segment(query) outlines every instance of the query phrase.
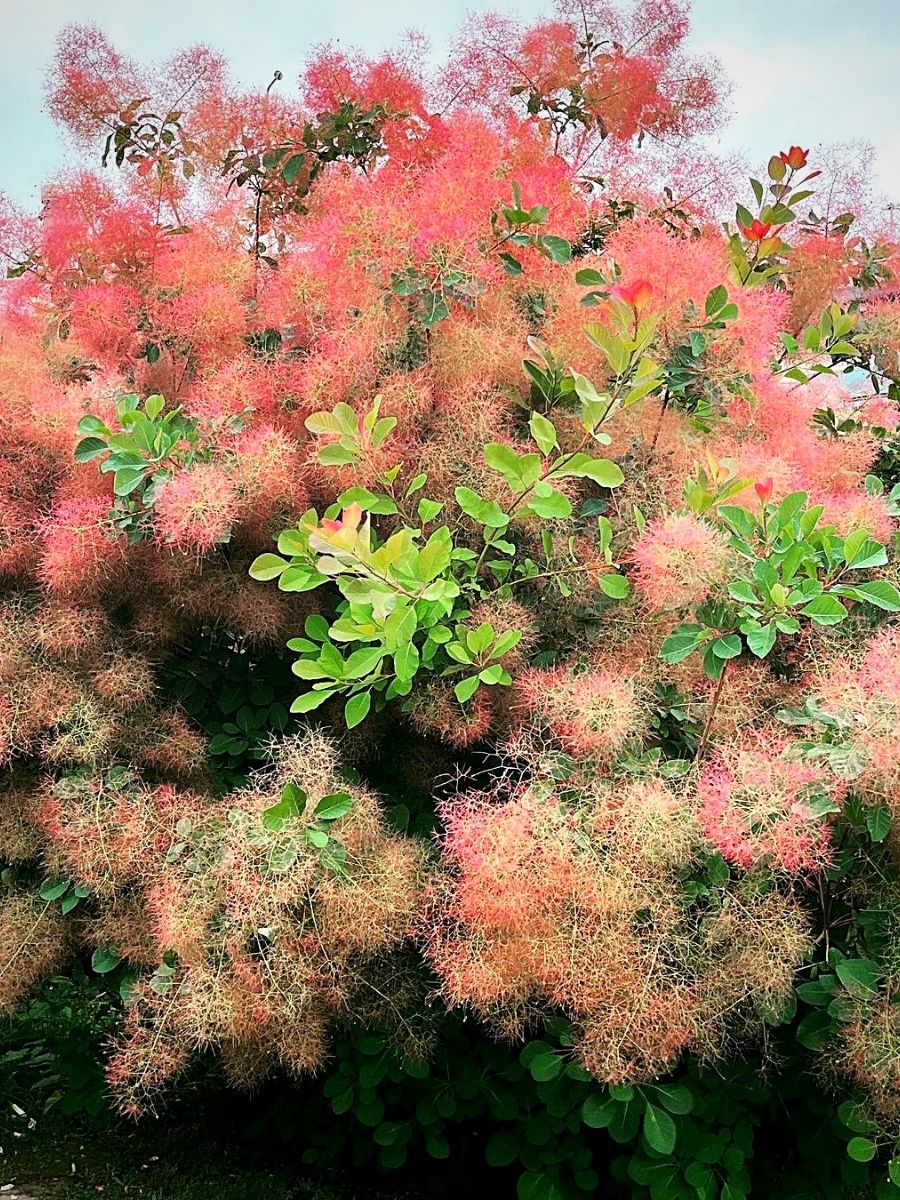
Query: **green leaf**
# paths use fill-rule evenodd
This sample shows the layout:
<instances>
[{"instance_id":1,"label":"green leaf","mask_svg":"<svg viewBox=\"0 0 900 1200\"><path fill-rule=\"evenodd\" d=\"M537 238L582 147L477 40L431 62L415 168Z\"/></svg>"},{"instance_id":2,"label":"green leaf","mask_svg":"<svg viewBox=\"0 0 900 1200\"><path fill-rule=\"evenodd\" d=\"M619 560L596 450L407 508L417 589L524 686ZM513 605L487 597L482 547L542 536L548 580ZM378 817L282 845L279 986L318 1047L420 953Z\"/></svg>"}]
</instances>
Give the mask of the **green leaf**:
<instances>
[{"instance_id":1,"label":"green leaf","mask_svg":"<svg viewBox=\"0 0 900 1200\"><path fill-rule=\"evenodd\" d=\"M678 627L664 640L660 652L661 657L668 663L673 664L681 662L694 652L699 644L704 640L705 632L702 626L694 624L686 624Z\"/></svg>"},{"instance_id":2,"label":"green leaf","mask_svg":"<svg viewBox=\"0 0 900 1200\"><path fill-rule=\"evenodd\" d=\"M617 1107L617 1102L598 1091L590 1094L584 1101L581 1111L581 1119L589 1128L599 1129L608 1127L616 1115Z\"/></svg>"},{"instance_id":3,"label":"green leaf","mask_svg":"<svg viewBox=\"0 0 900 1200\"><path fill-rule=\"evenodd\" d=\"M335 677L334 671L318 660L300 659L292 664L291 670L297 677L308 681L326 679Z\"/></svg>"},{"instance_id":4,"label":"green leaf","mask_svg":"<svg viewBox=\"0 0 900 1200\"><path fill-rule=\"evenodd\" d=\"M309 638L320 643L326 642L329 637L329 626L325 617L318 613L314 613L307 616L304 622L304 631Z\"/></svg>"},{"instance_id":5,"label":"green leaf","mask_svg":"<svg viewBox=\"0 0 900 1200\"><path fill-rule=\"evenodd\" d=\"M304 422L306 429L313 434L339 434L349 432L355 434L356 430L355 414L350 430L346 429L345 425L335 414L322 411L310 415Z\"/></svg>"},{"instance_id":6,"label":"green leaf","mask_svg":"<svg viewBox=\"0 0 900 1200\"><path fill-rule=\"evenodd\" d=\"M540 241L552 261L562 264L568 263L572 256L572 246L566 239L556 235L542 235Z\"/></svg>"},{"instance_id":7,"label":"green leaf","mask_svg":"<svg viewBox=\"0 0 900 1200\"><path fill-rule=\"evenodd\" d=\"M278 585L280 590L288 592L302 592L312 590L328 581L328 576L322 574L313 567L305 565L286 565L279 577Z\"/></svg>"},{"instance_id":8,"label":"green leaf","mask_svg":"<svg viewBox=\"0 0 900 1200\"><path fill-rule=\"evenodd\" d=\"M456 697L461 704L465 704L475 693L480 685L480 681L477 675L461 679L455 686L454 690Z\"/></svg>"},{"instance_id":9,"label":"green leaf","mask_svg":"<svg viewBox=\"0 0 900 1200\"><path fill-rule=\"evenodd\" d=\"M629 351L628 344L612 330L599 323L592 323L585 326L585 332L590 340L603 352L615 376L621 376L628 367L629 359Z\"/></svg>"},{"instance_id":10,"label":"green leaf","mask_svg":"<svg viewBox=\"0 0 900 1200\"><path fill-rule=\"evenodd\" d=\"M165 407L165 398L159 394L153 394L148 396L144 403L144 409L147 416L151 422L155 422Z\"/></svg>"},{"instance_id":11,"label":"green leaf","mask_svg":"<svg viewBox=\"0 0 900 1200\"><path fill-rule=\"evenodd\" d=\"M826 592L811 601L799 610L801 615L808 616L814 623L822 625L831 625L839 623L847 617L847 610L837 597Z\"/></svg>"},{"instance_id":12,"label":"green leaf","mask_svg":"<svg viewBox=\"0 0 900 1200\"><path fill-rule=\"evenodd\" d=\"M259 581L266 581L279 577L288 566L288 562L279 556L272 553L263 553L254 560L249 569L250 576Z\"/></svg>"},{"instance_id":13,"label":"green leaf","mask_svg":"<svg viewBox=\"0 0 900 1200\"><path fill-rule=\"evenodd\" d=\"M344 816L350 811L353 802L350 793L340 792L324 796L317 804L314 811L317 818L321 820L332 821Z\"/></svg>"},{"instance_id":14,"label":"green leaf","mask_svg":"<svg viewBox=\"0 0 900 1200\"><path fill-rule=\"evenodd\" d=\"M86 437L77 444L74 455L76 462L83 463L90 461L108 450L107 443L103 440L97 437Z\"/></svg>"},{"instance_id":15,"label":"green leaf","mask_svg":"<svg viewBox=\"0 0 900 1200\"><path fill-rule=\"evenodd\" d=\"M71 880L46 880L40 888L39 895L42 900L51 901L58 899L69 889Z\"/></svg>"},{"instance_id":16,"label":"green leaf","mask_svg":"<svg viewBox=\"0 0 900 1200\"><path fill-rule=\"evenodd\" d=\"M468 650L472 655L480 654L490 646L494 639L494 629L489 623L483 623L475 629L467 631L465 635L465 643Z\"/></svg>"},{"instance_id":17,"label":"green leaf","mask_svg":"<svg viewBox=\"0 0 900 1200\"><path fill-rule=\"evenodd\" d=\"M345 721L348 729L352 729L363 721L370 711L371 705L371 694L368 690L352 696L347 700L344 711Z\"/></svg>"},{"instance_id":18,"label":"green leaf","mask_svg":"<svg viewBox=\"0 0 900 1200\"><path fill-rule=\"evenodd\" d=\"M887 552L882 544L868 537L864 530L855 530L845 539L844 546L845 558L848 567L855 570L864 569L885 565L888 561Z\"/></svg>"},{"instance_id":19,"label":"green leaf","mask_svg":"<svg viewBox=\"0 0 900 1200\"><path fill-rule=\"evenodd\" d=\"M694 1099L690 1088L684 1085L665 1085L654 1085L653 1090L660 1099L662 1104L668 1111L677 1115L686 1115L694 1109Z\"/></svg>"},{"instance_id":20,"label":"green leaf","mask_svg":"<svg viewBox=\"0 0 900 1200\"><path fill-rule=\"evenodd\" d=\"M508 517L503 512L495 501L484 500L478 493L467 487L456 487L455 492L455 497L462 511L481 524L494 528L502 528L508 524Z\"/></svg>"},{"instance_id":21,"label":"green leaf","mask_svg":"<svg viewBox=\"0 0 900 1200\"><path fill-rule=\"evenodd\" d=\"M277 539L277 546L280 554L292 557L308 555L308 545L306 537L297 529L287 529L280 532Z\"/></svg>"},{"instance_id":22,"label":"green leaf","mask_svg":"<svg viewBox=\"0 0 900 1200\"><path fill-rule=\"evenodd\" d=\"M802 340L805 350L815 351L818 350L820 342L820 332L817 326L809 326L803 331Z\"/></svg>"},{"instance_id":23,"label":"green leaf","mask_svg":"<svg viewBox=\"0 0 900 1200\"><path fill-rule=\"evenodd\" d=\"M547 1051L538 1054L530 1060L528 1066L533 1079L538 1082L547 1082L557 1078L562 1072L565 1064L562 1056L555 1051Z\"/></svg>"},{"instance_id":24,"label":"green leaf","mask_svg":"<svg viewBox=\"0 0 900 1200\"><path fill-rule=\"evenodd\" d=\"M509 675L504 669L501 664L497 663L490 666L482 670L479 674L480 681L486 685L493 686L504 682L508 683L510 679Z\"/></svg>"},{"instance_id":25,"label":"green leaf","mask_svg":"<svg viewBox=\"0 0 900 1200\"><path fill-rule=\"evenodd\" d=\"M529 1170L520 1176L517 1183L517 1200L563 1200L563 1195L556 1183L548 1174L540 1171Z\"/></svg>"},{"instance_id":26,"label":"green leaf","mask_svg":"<svg viewBox=\"0 0 900 1200\"><path fill-rule=\"evenodd\" d=\"M116 496L124 497L135 491L144 481L148 471L147 467L125 466L115 472L114 492Z\"/></svg>"},{"instance_id":27,"label":"green leaf","mask_svg":"<svg viewBox=\"0 0 900 1200\"><path fill-rule=\"evenodd\" d=\"M299 696L295 699L290 708L290 713L306 713L312 711L320 706L335 693L331 690L322 690L320 691L310 691Z\"/></svg>"},{"instance_id":28,"label":"green leaf","mask_svg":"<svg viewBox=\"0 0 900 1200\"><path fill-rule=\"evenodd\" d=\"M485 1146L485 1161L489 1166L504 1167L513 1163L517 1159L522 1135L517 1127L510 1130L498 1131L491 1134Z\"/></svg>"},{"instance_id":29,"label":"green leaf","mask_svg":"<svg viewBox=\"0 0 900 1200\"><path fill-rule=\"evenodd\" d=\"M101 435L108 436L111 432L108 426L98 417L91 414L87 414L79 420L76 429L76 433L80 436L92 436Z\"/></svg>"},{"instance_id":30,"label":"green leaf","mask_svg":"<svg viewBox=\"0 0 900 1200\"><path fill-rule=\"evenodd\" d=\"M379 666L384 655L384 650L382 646L362 648L351 653L345 662L342 677L348 679L360 678L369 674Z\"/></svg>"},{"instance_id":31,"label":"green leaf","mask_svg":"<svg viewBox=\"0 0 900 1200\"><path fill-rule=\"evenodd\" d=\"M546 493L538 494L537 489L529 500L527 505L520 511L530 511L545 519L564 519L572 514L572 504L565 495L555 489L547 488Z\"/></svg>"},{"instance_id":32,"label":"green leaf","mask_svg":"<svg viewBox=\"0 0 900 1200\"><path fill-rule=\"evenodd\" d=\"M775 624L768 624L761 627L743 631L749 650L757 657L761 659L766 657L771 651L775 644L777 634Z\"/></svg>"},{"instance_id":33,"label":"green leaf","mask_svg":"<svg viewBox=\"0 0 900 1200\"><path fill-rule=\"evenodd\" d=\"M728 584L728 591L731 597L741 603L754 605L758 603L758 597L756 592L752 585L748 582L743 580L737 580Z\"/></svg>"},{"instance_id":34,"label":"green leaf","mask_svg":"<svg viewBox=\"0 0 900 1200\"><path fill-rule=\"evenodd\" d=\"M887 807L880 806L866 809L866 826L871 839L875 843L880 843L884 841L890 831L892 820L891 812Z\"/></svg>"},{"instance_id":35,"label":"green leaf","mask_svg":"<svg viewBox=\"0 0 900 1200\"><path fill-rule=\"evenodd\" d=\"M742 647L741 641L739 636L735 634L730 634L719 638L714 641L711 646L712 652L717 658L724 659L730 659L736 657L741 653Z\"/></svg>"},{"instance_id":36,"label":"green leaf","mask_svg":"<svg viewBox=\"0 0 900 1200\"><path fill-rule=\"evenodd\" d=\"M498 637L491 650L491 659L501 658L517 646L521 639L522 635L522 631L518 630L507 630Z\"/></svg>"},{"instance_id":37,"label":"green leaf","mask_svg":"<svg viewBox=\"0 0 900 1200\"><path fill-rule=\"evenodd\" d=\"M534 412L529 421L529 429L542 454L547 455L558 445L557 433L554 424L540 413Z\"/></svg>"},{"instance_id":38,"label":"green leaf","mask_svg":"<svg viewBox=\"0 0 900 1200\"><path fill-rule=\"evenodd\" d=\"M109 973L117 967L122 960L122 956L114 948L108 947L95 949L91 958L91 968L98 974L105 974Z\"/></svg>"},{"instance_id":39,"label":"green leaf","mask_svg":"<svg viewBox=\"0 0 900 1200\"><path fill-rule=\"evenodd\" d=\"M709 292L706 298L705 305L705 316L711 317L720 312L728 300L728 293L726 287L722 285L718 285Z\"/></svg>"},{"instance_id":40,"label":"green leaf","mask_svg":"<svg viewBox=\"0 0 900 1200\"><path fill-rule=\"evenodd\" d=\"M262 820L264 827L271 832L280 832L288 820L296 818L301 815L305 808L307 799L306 793L297 784L289 783L283 788L281 798L277 803L264 810Z\"/></svg>"},{"instance_id":41,"label":"green leaf","mask_svg":"<svg viewBox=\"0 0 900 1200\"><path fill-rule=\"evenodd\" d=\"M611 489L619 486L624 480L624 475L616 463L606 459L594 459L584 453L576 453L567 461L552 471L552 475L557 478L570 477L584 477L589 478L604 487Z\"/></svg>"},{"instance_id":42,"label":"green leaf","mask_svg":"<svg viewBox=\"0 0 900 1200\"><path fill-rule=\"evenodd\" d=\"M649 1146L659 1154L669 1155L673 1152L677 1138L677 1131L675 1123L671 1116L662 1109L648 1103L643 1117L643 1134Z\"/></svg>"},{"instance_id":43,"label":"green leaf","mask_svg":"<svg viewBox=\"0 0 900 1200\"><path fill-rule=\"evenodd\" d=\"M527 453L519 456L511 447L503 443L490 442L485 444L483 453L487 464L502 474L514 491L523 491L539 478L541 471L541 459L537 454Z\"/></svg>"},{"instance_id":44,"label":"green leaf","mask_svg":"<svg viewBox=\"0 0 900 1200\"><path fill-rule=\"evenodd\" d=\"M832 975L826 975L804 984L798 985L795 989L797 997L807 1004L820 1006L828 1004L833 997L837 986L837 980Z\"/></svg>"},{"instance_id":45,"label":"green leaf","mask_svg":"<svg viewBox=\"0 0 900 1200\"><path fill-rule=\"evenodd\" d=\"M850 1140L847 1146L847 1153L852 1160L863 1163L870 1162L875 1156L877 1151L877 1147L875 1143L869 1139L857 1136Z\"/></svg>"},{"instance_id":46,"label":"green leaf","mask_svg":"<svg viewBox=\"0 0 900 1200\"><path fill-rule=\"evenodd\" d=\"M631 590L629 582L626 577L618 574L604 574L599 577L599 585L602 592L609 597L615 599L624 599L629 595Z\"/></svg>"},{"instance_id":47,"label":"green leaf","mask_svg":"<svg viewBox=\"0 0 900 1200\"><path fill-rule=\"evenodd\" d=\"M293 184L303 167L307 156L303 153L297 153L288 158L282 169L282 177L288 185Z\"/></svg>"},{"instance_id":48,"label":"green leaf","mask_svg":"<svg viewBox=\"0 0 900 1200\"><path fill-rule=\"evenodd\" d=\"M875 580L854 585L852 588L841 586L834 588L834 591L853 599L870 604L885 611L894 612L900 611L900 592L894 585L882 580Z\"/></svg>"},{"instance_id":49,"label":"green leaf","mask_svg":"<svg viewBox=\"0 0 900 1200\"><path fill-rule=\"evenodd\" d=\"M443 503L427 498L423 498L419 500L417 511L419 519L424 524L434 520L440 513L443 508Z\"/></svg>"},{"instance_id":50,"label":"green leaf","mask_svg":"<svg viewBox=\"0 0 900 1200\"><path fill-rule=\"evenodd\" d=\"M405 681L412 680L418 669L420 661L419 651L415 644L410 641L399 646L395 651L393 657L394 668L397 678Z\"/></svg>"},{"instance_id":51,"label":"green leaf","mask_svg":"<svg viewBox=\"0 0 900 1200\"><path fill-rule=\"evenodd\" d=\"M847 958L835 963L835 971L841 983L855 999L869 1000L877 995L880 972L877 964L873 960L860 958L856 959Z\"/></svg>"},{"instance_id":52,"label":"green leaf","mask_svg":"<svg viewBox=\"0 0 900 1200\"><path fill-rule=\"evenodd\" d=\"M797 1029L796 1037L799 1043L809 1049L818 1050L826 1046L831 1039L834 1027L834 1021L827 1011L817 1010L808 1014L801 1022Z\"/></svg>"},{"instance_id":53,"label":"green leaf","mask_svg":"<svg viewBox=\"0 0 900 1200\"><path fill-rule=\"evenodd\" d=\"M343 509L352 504L358 504L363 510L378 515L391 515L397 513L397 505L391 497L385 494L378 494L365 487L357 486L344 491L336 501Z\"/></svg>"},{"instance_id":54,"label":"green leaf","mask_svg":"<svg viewBox=\"0 0 900 1200\"><path fill-rule=\"evenodd\" d=\"M333 466L352 465L355 461L355 452L340 442L334 442L320 448L317 453L318 460L322 465Z\"/></svg>"}]
</instances>

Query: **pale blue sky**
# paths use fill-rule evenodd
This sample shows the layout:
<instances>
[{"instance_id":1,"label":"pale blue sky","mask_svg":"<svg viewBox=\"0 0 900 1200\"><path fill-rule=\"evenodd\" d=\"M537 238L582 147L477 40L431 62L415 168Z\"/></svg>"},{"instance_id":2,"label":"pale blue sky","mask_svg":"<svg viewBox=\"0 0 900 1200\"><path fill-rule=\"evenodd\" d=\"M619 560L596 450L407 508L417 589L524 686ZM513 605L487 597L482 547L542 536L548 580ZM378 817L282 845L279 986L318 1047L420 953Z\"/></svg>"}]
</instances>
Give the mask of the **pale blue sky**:
<instances>
[{"instance_id":1,"label":"pale blue sky","mask_svg":"<svg viewBox=\"0 0 900 1200\"><path fill-rule=\"evenodd\" d=\"M226 52L238 81L265 86L277 66L289 82L310 45L336 39L372 51L387 48L409 27L423 30L440 53L466 11L492 9L532 16L549 11L549 0L467 0L328 0L154 0L0 0L5 35L0 43L0 131L3 149L0 188L20 203L37 204L40 182L66 161L67 149L42 107L42 81L60 28L71 21L96 22L124 52L138 58L161 59L177 48L200 41ZM877 147L878 184L891 201L900 198L900 0L858 0L856 6L837 0L694 0L692 48L717 54L734 86L731 104L734 115L720 144L745 151L754 162L791 143L806 145L864 139Z\"/></svg>"}]
</instances>

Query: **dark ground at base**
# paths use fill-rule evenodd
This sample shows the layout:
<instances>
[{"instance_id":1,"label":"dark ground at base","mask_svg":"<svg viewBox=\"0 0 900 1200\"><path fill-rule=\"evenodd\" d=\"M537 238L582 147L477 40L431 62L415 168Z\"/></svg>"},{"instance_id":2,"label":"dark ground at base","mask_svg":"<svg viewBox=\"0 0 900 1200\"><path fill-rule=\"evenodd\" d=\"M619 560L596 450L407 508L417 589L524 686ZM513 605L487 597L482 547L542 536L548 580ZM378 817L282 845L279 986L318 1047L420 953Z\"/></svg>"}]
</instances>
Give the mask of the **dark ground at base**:
<instances>
[{"instance_id":1,"label":"dark ground at base","mask_svg":"<svg viewBox=\"0 0 900 1200\"><path fill-rule=\"evenodd\" d=\"M211 1145L201 1130L157 1130L142 1124L137 1130L111 1130L92 1132L51 1125L30 1129L3 1128L0 1132L0 1200L158 1200L358 1200L420 1200L416 1192L386 1192L357 1181L312 1177L306 1169L267 1168L264 1163L247 1160L246 1151L230 1153L222 1145Z\"/></svg>"}]
</instances>

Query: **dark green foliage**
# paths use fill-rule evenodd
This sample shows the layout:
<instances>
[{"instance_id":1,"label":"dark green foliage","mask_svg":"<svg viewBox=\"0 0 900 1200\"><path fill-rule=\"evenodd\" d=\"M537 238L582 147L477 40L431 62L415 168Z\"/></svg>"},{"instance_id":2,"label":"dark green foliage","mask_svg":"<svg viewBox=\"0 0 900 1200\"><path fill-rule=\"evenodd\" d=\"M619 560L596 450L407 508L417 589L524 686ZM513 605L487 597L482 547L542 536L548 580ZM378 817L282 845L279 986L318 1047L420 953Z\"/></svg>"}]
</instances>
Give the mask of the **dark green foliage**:
<instances>
[{"instance_id":1,"label":"dark green foliage","mask_svg":"<svg viewBox=\"0 0 900 1200\"><path fill-rule=\"evenodd\" d=\"M167 689L209 738L208 748L217 784L224 793L245 782L248 774L265 756L265 747L272 737L285 732L295 722L287 710L296 688L287 662L274 654L257 654L223 634L210 632L197 635L167 664L165 677Z\"/></svg>"},{"instance_id":2,"label":"dark green foliage","mask_svg":"<svg viewBox=\"0 0 900 1200\"><path fill-rule=\"evenodd\" d=\"M109 1120L108 1097L103 1071L103 1043L117 1026L122 1007L118 992L104 979L76 967L68 976L48 979L15 1014L0 1021L0 1102L8 1112L10 1107L23 1111L30 1117L44 1115L52 1109L67 1115L80 1114L99 1124Z\"/></svg>"}]
</instances>

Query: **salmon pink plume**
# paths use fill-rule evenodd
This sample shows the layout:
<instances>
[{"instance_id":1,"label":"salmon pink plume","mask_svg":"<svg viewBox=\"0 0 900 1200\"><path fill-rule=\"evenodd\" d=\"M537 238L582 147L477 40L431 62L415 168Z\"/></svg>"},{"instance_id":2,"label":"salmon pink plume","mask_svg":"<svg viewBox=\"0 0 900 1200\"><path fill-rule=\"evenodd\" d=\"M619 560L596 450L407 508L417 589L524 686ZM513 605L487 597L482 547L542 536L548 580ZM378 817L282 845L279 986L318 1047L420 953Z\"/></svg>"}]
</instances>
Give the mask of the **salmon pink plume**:
<instances>
[{"instance_id":1,"label":"salmon pink plume","mask_svg":"<svg viewBox=\"0 0 900 1200\"><path fill-rule=\"evenodd\" d=\"M160 332L178 339L191 348L192 356L201 365L221 362L238 352L246 325L246 316L238 290L227 282L215 282L196 286L156 308L155 321Z\"/></svg>"},{"instance_id":2,"label":"salmon pink plume","mask_svg":"<svg viewBox=\"0 0 900 1200\"><path fill-rule=\"evenodd\" d=\"M834 526L839 535L845 536L855 529L864 528L874 538L883 543L889 543L898 526L898 522L891 501L884 495L872 494L861 489L815 495L812 499L824 505L823 522Z\"/></svg>"},{"instance_id":3,"label":"salmon pink plume","mask_svg":"<svg viewBox=\"0 0 900 1200\"><path fill-rule=\"evenodd\" d=\"M701 308L708 291L725 281L727 269L726 257L720 240L708 233L686 243L673 239L670 233L657 222L648 218L639 218L621 226L609 240L607 251L619 266L626 278L649 281L653 289L653 312L670 310L680 319L682 306L690 299Z\"/></svg>"},{"instance_id":4,"label":"salmon pink plume","mask_svg":"<svg viewBox=\"0 0 900 1200\"><path fill-rule=\"evenodd\" d=\"M887 805L897 819L900 802L900 730L897 719L900 708L900 631L889 627L870 641L857 665L838 662L819 683L822 704L826 711L833 713L841 720L845 740L856 768L853 791L866 803Z\"/></svg>"},{"instance_id":5,"label":"salmon pink plume","mask_svg":"<svg viewBox=\"0 0 900 1200\"><path fill-rule=\"evenodd\" d=\"M137 331L141 297L130 288L120 284L87 285L77 291L72 303L71 316L73 332L89 352L112 366L117 366L133 356L139 336Z\"/></svg>"},{"instance_id":6,"label":"salmon pink plume","mask_svg":"<svg viewBox=\"0 0 900 1200\"><path fill-rule=\"evenodd\" d=\"M460 918L473 927L481 926L492 931L536 931L536 915L565 900L573 881L566 859L571 832L563 809L556 798L541 799L524 787L520 793L504 800L503 796L477 792L450 803L443 810L446 831L444 850L447 861L459 870L458 911Z\"/></svg>"},{"instance_id":7,"label":"salmon pink plume","mask_svg":"<svg viewBox=\"0 0 900 1200\"><path fill-rule=\"evenodd\" d=\"M641 132L677 136L715 127L719 121L722 91L714 63L688 59L681 50L688 28L685 4L668 0L636 4L623 13L606 3L577 4L562 0L556 5L557 18L524 29L511 20L494 14L470 18L454 48L453 65L443 81L445 90L461 102L485 107L497 118L534 119L536 113L566 113L565 103L584 114L577 120L557 119L553 144L554 153L567 152L575 161L591 161L607 136L624 142ZM591 53L585 50L585 34L593 42Z\"/></svg>"},{"instance_id":8,"label":"salmon pink plume","mask_svg":"<svg viewBox=\"0 0 900 1200\"><path fill-rule=\"evenodd\" d=\"M841 1046L839 1059L841 1067L864 1091L867 1098L877 1113L891 1123L895 1122L900 1111L900 1009L892 999L878 998L871 1004L857 1007L852 1020L841 1025Z\"/></svg>"},{"instance_id":9,"label":"salmon pink plume","mask_svg":"<svg viewBox=\"0 0 900 1200\"><path fill-rule=\"evenodd\" d=\"M795 238L788 253L792 282L789 314L787 329L798 332L807 323L817 323L822 311L839 292L850 283L852 277L859 269L857 254L842 239L812 231Z\"/></svg>"},{"instance_id":10,"label":"salmon pink plume","mask_svg":"<svg viewBox=\"0 0 900 1200\"><path fill-rule=\"evenodd\" d=\"M526 671L516 679L516 691L522 710L547 729L568 752L576 756L586 755L598 762L609 763L623 747L628 738L637 735L644 721L633 681L622 673L617 664L598 663L585 672L564 668Z\"/></svg>"},{"instance_id":11,"label":"salmon pink plume","mask_svg":"<svg viewBox=\"0 0 900 1200\"><path fill-rule=\"evenodd\" d=\"M39 578L48 589L56 593L97 592L112 576L116 565L124 562L122 547L115 539L110 513L110 499L102 497L74 498L60 502L42 524L43 543L38 568Z\"/></svg>"},{"instance_id":12,"label":"salmon pink plume","mask_svg":"<svg viewBox=\"0 0 900 1200\"><path fill-rule=\"evenodd\" d=\"M685 607L703 601L725 579L731 559L727 536L693 514L676 512L652 520L641 537L632 548L633 578L637 595L651 611L658 612Z\"/></svg>"},{"instance_id":13,"label":"salmon pink plume","mask_svg":"<svg viewBox=\"0 0 900 1200\"><path fill-rule=\"evenodd\" d=\"M156 532L161 542L175 549L202 554L228 540L239 511L237 491L229 473L219 463L202 463L185 470L178 471L161 486L154 505Z\"/></svg>"},{"instance_id":14,"label":"salmon pink plume","mask_svg":"<svg viewBox=\"0 0 900 1200\"><path fill-rule=\"evenodd\" d=\"M259 519L267 519L277 512L283 512L286 518L305 509L306 503L301 456L296 442L282 431L267 425L257 425L247 430L236 438L229 450L234 456L234 480L240 495L242 517L246 518L248 513Z\"/></svg>"},{"instance_id":15,"label":"salmon pink plume","mask_svg":"<svg viewBox=\"0 0 900 1200\"><path fill-rule=\"evenodd\" d=\"M93 139L130 100L148 94L133 62L119 54L99 29L92 25L69 25L59 36L53 71L47 87L48 108L53 118L65 126L80 140Z\"/></svg>"},{"instance_id":16,"label":"salmon pink plume","mask_svg":"<svg viewBox=\"0 0 900 1200\"><path fill-rule=\"evenodd\" d=\"M34 507L0 492L0 576L24 575L36 566L39 556L39 547L34 539L28 536L38 522L38 513Z\"/></svg>"},{"instance_id":17,"label":"salmon pink plume","mask_svg":"<svg viewBox=\"0 0 900 1200\"><path fill-rule=\"evenodd\" d=\"M882 393L860 396L854 415L867 426L884 429L889 432L895 432L900 426L900 407L895 399L890 398Z\"/></svg>"},{"instance_id":18,"label":"salmon pink plume","mask_svg":"<svg viewBox=\"0 0 900 1200\"><path fill-rule=\"evenodd\" d=\"M451 746L464 747L483 741L489 735L495 720L495 707L486 689L482 688L465 707L460 704L450 686L442 681L433 681L414 693L410 702L410 719L414 727L422 733L439 738Z\"/></svg>"},{"instance_id":19,"label":"salmon pink plume","mask_svg":"<svg viewBox=\"0 0 900 1200\"><path fill-rule=\"evenodd\" d=\"M704 834L729 862L746 870L764 862L774 869L791 874L820 870L828 864L830 856L830 835L827 821L818 814L823 802L841 800L844 788L823 769L791 757L789 741L777 731L766 727L736 743L718 747L702 770L698 782L699 818Z\"/></svg>"},{"instance_id":20,"label":"salmon pink plume","mask_svg":"<svg viewBox=\"0 0 900 1200\"><path fill-rule=\"evenodd\" d=\"M6 890L0 902L0 1012L11 1012L34 985L62 965L72 950L71 932L58 906L41 900L35 892L15 892Z\"/></svg>"}]
</instances>

